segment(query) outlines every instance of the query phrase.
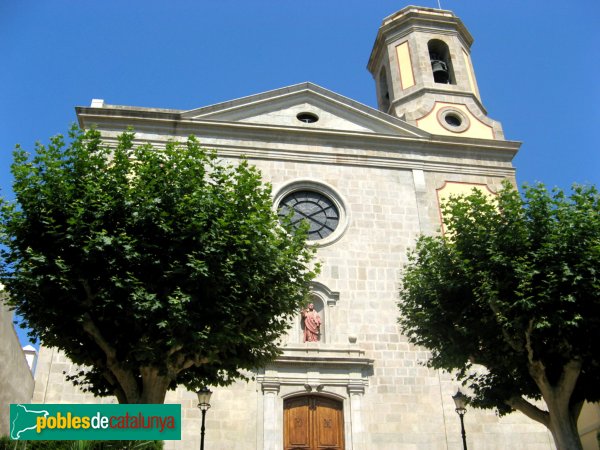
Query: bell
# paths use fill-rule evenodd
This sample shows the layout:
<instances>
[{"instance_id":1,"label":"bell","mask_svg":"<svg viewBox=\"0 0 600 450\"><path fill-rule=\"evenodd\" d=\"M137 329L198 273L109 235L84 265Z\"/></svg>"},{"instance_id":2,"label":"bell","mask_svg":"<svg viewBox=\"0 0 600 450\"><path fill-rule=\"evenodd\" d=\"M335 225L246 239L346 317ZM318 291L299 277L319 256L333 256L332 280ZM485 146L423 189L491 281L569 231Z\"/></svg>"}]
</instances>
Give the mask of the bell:
<instances>
[{"instance_id":1,"label":"bell","mask_svg":"<svg viewBox=\"0 0 600 450\"><path fill-rule=\"evenodd\" d=\"M449 81L449 74L447 66L445 62L437 59L432 59L431 62L434 79L435 83L442 83L447 84Z\"/></svg>"}]
</instances>

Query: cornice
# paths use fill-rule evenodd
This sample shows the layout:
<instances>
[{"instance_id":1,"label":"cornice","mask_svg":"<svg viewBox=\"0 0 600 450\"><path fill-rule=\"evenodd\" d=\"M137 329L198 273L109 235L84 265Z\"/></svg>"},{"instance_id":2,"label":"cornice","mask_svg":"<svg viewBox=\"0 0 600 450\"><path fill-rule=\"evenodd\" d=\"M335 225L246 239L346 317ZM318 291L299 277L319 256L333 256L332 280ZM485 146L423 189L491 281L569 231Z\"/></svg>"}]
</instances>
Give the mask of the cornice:
<instances>
[{"instance_id":1,"label":"cornice","mask_svg":"<svg viewBox=\"0 0 600 450\"><path fill-rule=\"evenodd\" d=\"M114 143L116 135L130 126L139 134L144 136L139 138L162 148L169 139L183 139L192 134L205 141L207 146L216 150L224 157L238 157L242 154L252 159L269 159L326 164L339 164L411 169L506 176L514 174L514 169L509 164L520 146L520 142L431 135L420 137L351 131L232 122L192 119L184 120L172 112L144 111L89 108L77 108L80 126L85 128L96 124L103 133L105 141L110 144ZM465 158L477 161L469 164L457 160ZM315 147L327 147L327 152L315 151ZM443 161L432 160L432 156L447 159Z\"/></svg>"},{"instance_id":2,"label":"cornice","mask_svg":"<svg viewBox=\"0 0 600 450\"><path fill-rule=\"evenodd\" d=\"M292 101L300 96L304 96L324 105L328 104L341 112L345 112L368 121L382 128L395 129L401 134L420 137L430 134L396 117L309 82L299 84L286 87L220 103L186 111L180 110L137 107L114 105L108 105L84 107L76 107L76 112L82 125L81 116L108 116L134 119L138 118L155 119L177 120L183 123L187 120L199 121L212 120L220 122L228 122L241 123L235 115L248 110L259 110L263 107L273 103L280 106L281 102ZM305 126L298 129L306 129Z\"/></svg>"},{"instance_id":3,"label":"cornice","mask_svg":"<svg viewBox=\"0 0 600 450\"><path fill-rule=\"evenodd\" d=\"M396 128L407 135L424 136L428 134L398 118L333 92L309 83L305 83L306 87L294 90L283 89L266 93L267 95L260 94L242 99L182 113L180 120L191 119L212 120L216 115L218 121L223 121L222 116L227 114L245 110L250 107L258 109L263 105L268 105L274 102L291 101L299 95L305 95L314 99L314 101L332 105L346 111L350 111L360 117L382 124L390 128Z\"/></svg>"},{"instance_id":4,"label":"cornice","mask_svg":"<svg viewBox=\"0 0 600 450\"><path fill-rule=\"evenodd\" d=\"M107 129L122 130L129 126L133 126L134 131L152 131L158 135L165 134L170 137L186 137L185 131L202 131L219 135L229 136L233 138L240 134L247 138L256 137L264 138L269 135L280 138L273 141L287 142L286 135L295 138L301 136L303 144L314 139L316 143L328 138L328 144L335 143L330 140L339 138L339 143L346 144L345 140L355 143L354 147L362 147L378 141L382 142L405 143L411 142L417 144L435 146L441 143L445 146L460 146L466 148L492 148L514 152L520 147L520 142L503 140L490 140L459 137L450 137L434 135L424 132L425 136L407 136L358 131L261 124L204 119L181 119L179 114L154 111L149 112L136 110L105 109L76 107L80 127L85 128L95 125L113 125Z\"/></svg>"},{"instance_id":5,"label":"cornice","mask_svg":"<svg viewBox=\"0 0 600 450\"><path fill-rule=\"evenodd\" d=\"M391 103L390 108L401 107L404 105L409 103L414 100L420 99L426 96L432 96L433 100L439 99L443 99L450 97L464 98L468 100L473 101L482 112L482 117L487 117L487 110L476 95L469 91L460 90L458 87L454 90L447 90L447 88L442 89L424 86L422 85L415 85L413 91L399 99L396 99Z\"/></svg>"},{"instance_id":6,"label":"cornice","mask_svg":"<svg viewBox=\"0 0 600 450\"><path fill-rule=\"evenodd\" d=\"M365 368L373 365L375 360L365 357L365 351L358 348L340 348L329 346L307 346L287 346L282 349L282 354L274 360L272 364L267 365L267 368L274 366L291 365L295 366L300 365L317 365L321 367L327 367L334 366L338 367Z\"/></svg>"},{"instance_id":7,"label":"cornice","mask_svg":"<svg viewBox=\"0 0 600 450\"><path fill-rule=\"evenodd\" d=\"M366 352L356 347L352 348L345 348L328 345L310 345L304 346L287 346L282 349L283 354L274 361L259 370L256 378L265 393L270 392L278 393L283 386L296 388L301 386L305 392L315 392L333 394L332 388L345 388L348 394L363 394L366 387L369 383L368 377L373 374L374 360L364 356Z\"/></svg>"}]
</instances>

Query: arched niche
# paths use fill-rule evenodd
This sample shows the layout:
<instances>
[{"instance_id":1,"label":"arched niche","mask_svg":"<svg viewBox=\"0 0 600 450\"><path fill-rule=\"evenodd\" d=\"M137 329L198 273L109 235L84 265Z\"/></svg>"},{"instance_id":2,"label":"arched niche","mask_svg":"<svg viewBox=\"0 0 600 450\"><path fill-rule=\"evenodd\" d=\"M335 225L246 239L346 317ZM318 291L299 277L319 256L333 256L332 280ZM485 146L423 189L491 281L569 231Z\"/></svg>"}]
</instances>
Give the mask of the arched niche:
<instances>
[{"instance_id":1,"label":"arched niche","mask_svg":"<svg viewBox=\"0 0 600 450\"><path fill-rule=\"evenodd\" d=\"M314 310L320 315L321 321L320 333L318 342L322 343L326 342L326 338L327 328L325 325L325 317L326 315L325 304L321 298L321 297L311 292L309 303L312 303L314 306ZM302 341L304 342L305 325L302 316L299 318L300 322L300 328L302 335Z\"/></svg>"},{"instance_id":2,"label":"arched niche","mask_svg":"<svg viewBox=\"0 0 600 450\"><path fill-rule=\"evenodd\" d=\"M335 342L336 330L335 311L334 309L339 299L340 294L330 289L325 285L319 282L311 282L310 297L305 304L312 302L321 318L321 336L317 343L311 343L308 345L331 343ZM290 344L304 344L304 330L302 318L300 311L294 318L285 343Z\"/></svg>"}]
</instances>

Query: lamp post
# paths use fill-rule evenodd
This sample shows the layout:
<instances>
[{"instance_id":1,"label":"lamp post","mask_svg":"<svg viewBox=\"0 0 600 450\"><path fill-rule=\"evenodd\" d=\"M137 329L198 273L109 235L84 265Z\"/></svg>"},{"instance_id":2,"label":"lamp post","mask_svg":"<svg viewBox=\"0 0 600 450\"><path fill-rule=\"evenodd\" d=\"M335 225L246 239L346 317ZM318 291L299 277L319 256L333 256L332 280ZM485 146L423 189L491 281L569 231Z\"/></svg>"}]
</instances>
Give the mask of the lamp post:
<instances>
[{"instance_id":1,"label":"lamp post","mask_svg":"<svg viewBox=\"0 0 600 450\"><path fill-rule=\"evenodd\" d=\"M467 450L466 435L464 424L464 416L466 412L466 402L467 398L459 389L456 394L452 397L455 403L456 408L455 410L460 417L462 438L463 442L463 446L464 450Z\"/></svg>"},{"instance_id":2,"label":"lamp post","mask_svg":"<svg viewBox=\"0 0 600 450\"><path fill-rule=\"evenodd\" d=\"M205 423L205 418L207 410L211 407L210 402L210 398L213 392L205 386L196 392L198 399L198 407L201 411L202 415L201 431L201 435L200 450L204 450Z\"/></svg>"}]
</instances>

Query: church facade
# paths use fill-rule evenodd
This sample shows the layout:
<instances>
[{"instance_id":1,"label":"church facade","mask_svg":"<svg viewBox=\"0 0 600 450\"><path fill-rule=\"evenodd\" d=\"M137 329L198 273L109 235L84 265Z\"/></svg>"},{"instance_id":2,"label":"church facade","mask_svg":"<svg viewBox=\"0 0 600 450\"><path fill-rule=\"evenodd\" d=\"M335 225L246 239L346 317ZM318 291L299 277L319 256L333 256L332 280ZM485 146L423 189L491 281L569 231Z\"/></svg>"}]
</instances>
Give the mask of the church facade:
<instances>
[{"instance_id":1,"label":"church facade","mask_svg":"<svg viewBox=\"0 0 600 450\"><path fill-rule=\"evenodd\" d=\"M205 147L217 150L220 157L234 161L245 155L273 186L273 208L291 210L310 221L310 240L318 249L317 257L323 270L312 286L312 310L298 316L282 345L282 355L269 366L255 370L254 380L214 389L206 419L206 449L325 450L462 449L459 421L452 398L459 385L447 374L424 367L427 351L409 344L398 328L398 290L406 255L420 234L435 234L441 230L440 202L451 194L466 192L475 187L493 194L505 179L514 181L515 171L512 162L520 143L505 140L500 123L488 117L480 99L469 50L473 39L461 21L450 11L409 6L383 20L367 66L375 81L379 109L374 109L313 84L304 83L188 111L110 105L98 100L76 110L81 127L96 126L107 143L114 143L117 135L131 125L139 142L149 142L160 148L169 140L182 140L193 133ZM499 418L493 412L469 409L465 417L468 446L481 449L553 449L552 438L544 427L518 413ZM65 382L63 373L77 369L59 351L41 347L37 367L34 403L88 402L97 401ZM166 403L182 403L183 441L165 443L171 449L199 448L200 422L196 394L180 389L167 395Z\"/></svg>"}]
</instances>

